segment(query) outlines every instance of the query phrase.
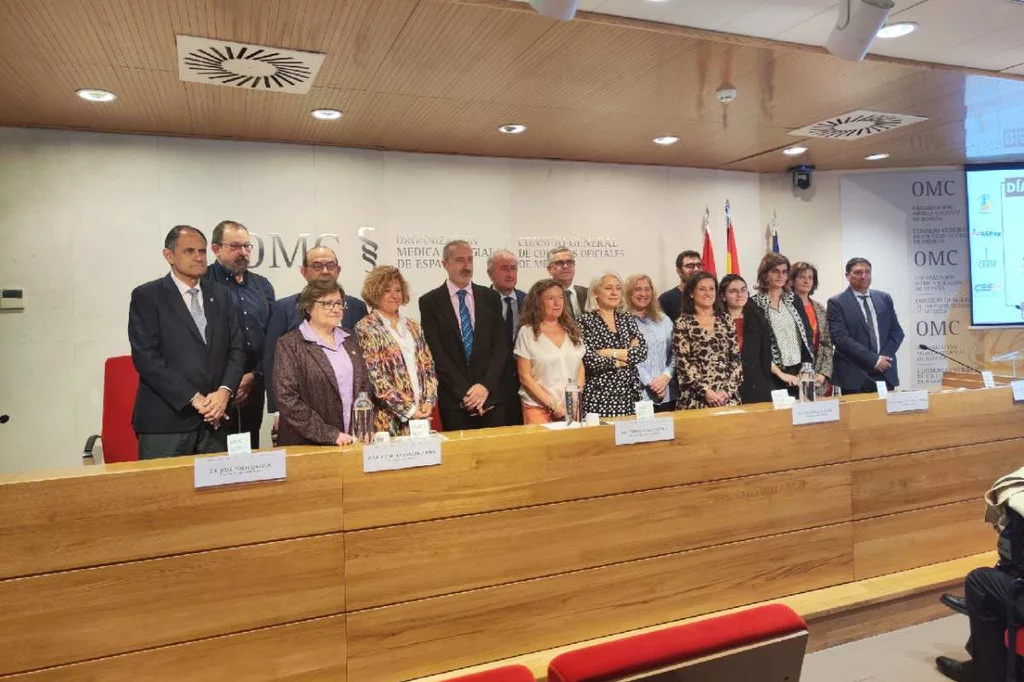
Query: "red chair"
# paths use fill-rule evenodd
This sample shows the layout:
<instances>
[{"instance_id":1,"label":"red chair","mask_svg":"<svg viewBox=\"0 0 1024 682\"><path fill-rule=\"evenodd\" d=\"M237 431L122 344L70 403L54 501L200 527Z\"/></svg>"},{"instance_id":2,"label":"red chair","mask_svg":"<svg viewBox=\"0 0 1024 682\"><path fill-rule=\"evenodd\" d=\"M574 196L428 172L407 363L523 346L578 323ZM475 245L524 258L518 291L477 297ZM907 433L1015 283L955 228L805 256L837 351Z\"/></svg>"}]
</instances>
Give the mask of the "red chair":
<instances>
[{"instance_id":1,"label":"red chair","mask_svg":"<svg viewBox=\"0 0 1024 682\"><path fill-rule=\"evenodd\" d=\"M799 679L808 636L806 625L802 618L785 605L773 604L571 651L556 657L549 665L548 682L612 682L618 680L638 680L682 682L734 682L744 680L763 682L795 682Z\"/></svg>"},{"instance_id":2,"label":"red chair","mask_svg":"<svg viewBox=\"0 0 1024 682\"><path fill-rule=\"evenodd\" d=\"M431 430L435 431L439 433L443 431L442 423L440 419L439 410L436 403L431 414Z\"/></svg>"},{"instance_id":3,"label":"red chair","mask_svg":"<svg viewBox=\"0 0 1024 682\"><path fill-rule=\"evenodd\" d=\"M511 665L448 680L447 682L537 682L531 671L527 667L520 665Z\"/></svg>"},{"instance_id":4,"label":"red chair","mask_svg":"<svg viewBox=\"0 0 1024 682\"><path fill-rule=\"evenodd\" d=\"M88 437L84 450L84 457L92 457L96 439L100 439L102 443L103 462L138 461L138 443L132 424L134 405L139 379L130 356L119 356L106 359L104 370L103 404L101 434Z\"/></svg>"}]
</instances>

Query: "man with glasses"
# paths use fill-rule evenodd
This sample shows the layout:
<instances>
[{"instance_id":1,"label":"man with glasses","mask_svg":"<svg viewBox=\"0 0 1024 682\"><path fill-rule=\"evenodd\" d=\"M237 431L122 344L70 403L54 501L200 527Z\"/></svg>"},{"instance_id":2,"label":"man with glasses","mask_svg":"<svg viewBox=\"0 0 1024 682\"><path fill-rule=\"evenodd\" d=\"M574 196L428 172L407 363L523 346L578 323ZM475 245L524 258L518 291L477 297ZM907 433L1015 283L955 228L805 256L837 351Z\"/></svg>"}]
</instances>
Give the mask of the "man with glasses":
<instances>
[{"instance_id":1,"label":"man with glasses","mask_svg":"<svg viewBox=\"0 0 1024 682\"><path fill-rule=\"evenodd\" d=\"M585 311L588 292L587 287L574 285L576 261L573 251L563 245L549 251L547 270L551 277L557 281L563 288L565 293L566 305L575 319L579 319Z\"/></svg>"},{"instance_id":2,"label":"man with glasses","mask_svg":"<svg viewBox=\"0 0 1024 682\"><path fill-rule=\"evenodd\" d=\"M263 373L266 378L267 412L277 413L277 407L273 391L273 379L274 357L278 339L286 333L298 328L302 321L297 309L299 293L276 301L273 307L267 331L263 359ZM323 282L336 282L340 274L340 268L336 254L329 247L319 246L306 252L300 272L307 283L316 280ZM340 326L352 335L355 326L368 312L365 304L358 298L346 295L344 299L345 307ZM275 432L277 422L275 417Z\"/></svg>"},{"instance_id":3,"label":"man with glasses","mask_svg":"<svg viewBox=\"0 0 1024 682\"><path fill-rule=\"evenodd\" d=\"M679 285L662 293L658 300L663 311L673 322L678 319L682 308L682 293L686 282L690 277L703 270L702 255L692 250L685 250L678 255L675 262L676 271L680 281Z\"/></svg>"},{"instance_id":4,"label":"man with glasses","mask_svg":"<svg viewBox=\"0 0 1024 682\"><path fill-rule=\"evenodd\" d=\"M239 433L250 432L253 447L258 448L264 408L264 379L262 371L265 338L275 294L273 287L267 278L248 271L252 246L248 229L236 221L225 220L217 224L212 233L211 245L215 258L202 279L225 285L231 292L243 334L246 357L244 373L234 397L237 410L232 411L235 418L230 430Z\"/></svg>"},{"instance_id":5,"label":"man with glasses","mask_svg":"<svg viewBox=\"0 0 1024 682\"><path fill-rule=\"evenodd\" d=\"M835 351L832 381L846 393L876 392L876 382L884 380L889 391L899 385L896 357L896 353L904 338L904 331L899 323L891 296L887 293L871 289L872 277L872 265L866 258L852 258L846 263L845 272L850 286L842 293L830 298L827 307L827 319Z\"/></svg>"}]
</instances>

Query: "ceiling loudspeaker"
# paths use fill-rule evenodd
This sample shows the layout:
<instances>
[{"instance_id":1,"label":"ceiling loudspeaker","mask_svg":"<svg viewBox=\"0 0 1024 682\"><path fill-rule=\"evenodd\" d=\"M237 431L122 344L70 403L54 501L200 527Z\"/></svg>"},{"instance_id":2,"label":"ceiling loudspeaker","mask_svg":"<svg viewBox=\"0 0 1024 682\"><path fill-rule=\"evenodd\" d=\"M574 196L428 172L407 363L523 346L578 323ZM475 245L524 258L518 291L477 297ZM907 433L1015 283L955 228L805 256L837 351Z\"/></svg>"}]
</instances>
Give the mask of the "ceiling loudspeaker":
<instances>
[{"instance_id":1,"label":"ceiling loudspeaker","mask_svg":"<svg viewBox=\"0 0 1024 682\"><path fill-rule=\"evenodd\" d=\"M558 19L562 21L570 21L574 16L578 7L580 0L528 0L533 9L541 14Z\"/></svg>"},{"instance_id":2,"label":"ceiling loudspeaker","mask_svg":"<svg viewBox=\"0 0 1024 682\"><path fill-rule=\"evenodd\" d=\"M884 24L894 6L893 0L839 0L839 19L824 47L831 53L844 60L855 61L862 60L872 44L878 31Z\"/></svg>"}]
</instances>

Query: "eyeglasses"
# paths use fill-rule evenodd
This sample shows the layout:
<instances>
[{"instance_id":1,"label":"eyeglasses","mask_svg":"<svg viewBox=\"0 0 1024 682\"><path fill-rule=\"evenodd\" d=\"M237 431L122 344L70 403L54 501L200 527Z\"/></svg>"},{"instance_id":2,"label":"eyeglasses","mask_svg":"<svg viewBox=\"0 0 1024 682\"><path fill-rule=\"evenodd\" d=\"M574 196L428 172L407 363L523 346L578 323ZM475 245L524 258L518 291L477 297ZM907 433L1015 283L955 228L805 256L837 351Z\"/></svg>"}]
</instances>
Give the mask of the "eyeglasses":
<instances>
[{"instance_id":1,"label":"eyeglasses","mask_svg":"<svg viewBox=\"0 0 1024 682\"><path fill-rule=\"evenodd\" d=\"M312 263L307 267L314 272L327 272L339 269L339 265L336 261L328 263L316 262Z\"/></svg>"},{"instance_id":2,"label":"eyeglasses","mask_svg":"<svg viewBox=\"0 0 1024 682\"><path fill-rule=\"evenodd\" d=\"M576 266L576 262L573 258L568 260L559 260L551 261L550 264L558 268L566 268Z\"/></svg>"},{"instance_id":3,"label":"eyeglasses","mask_svg":"<svg viewBox=\"0 0 1024 682\"><path fill-rule=\"evenodd\" d=\"M686 263L682 266L684 270L692 270L694 271L699 270L703 267L701 262L692 262L690 263Z\"/></svg>"},{"instance_id":4,"label":"eyeglasses","mask_svg":"<svg viewBox=\"0 0 1024 682\"><path fill-rule=\"evenodd\" d=\"M745 287L738 289L727 289L725 293L728 294L734 295L747 294L749 290Z\"/></svg>"},{"instance_id":5,"label":"eyeglasses","mask_svg":"<svg viewBox=\"0 0 1024 682\"><path fill-rule=\"evenodd\" d=\"M218 243L218 245L226 248L232 251L251 251L253 247L253 243Z\"/></svg>"},{"instance_id":6,"label":"eyeglasses","mask_svg":"<svg viewBox=\"0 0 1024 682\"><path fill-rule=\"evenodd\" d=\"M344 310L345 306L344 300L318 300L314 302L326 310L330 311L337 310Z\"/></svg>"},{"instance_id":7,"label":"eyeglasses","mask_svg":"<svg viewBox=\"0 0 1024 682\"><path fill-rule=\"evenodd\" d=\"M772 268L769 272L772 274L786 276L789 272L787 267L775 267L777 268Z\"/></svg>"}]
</instances>

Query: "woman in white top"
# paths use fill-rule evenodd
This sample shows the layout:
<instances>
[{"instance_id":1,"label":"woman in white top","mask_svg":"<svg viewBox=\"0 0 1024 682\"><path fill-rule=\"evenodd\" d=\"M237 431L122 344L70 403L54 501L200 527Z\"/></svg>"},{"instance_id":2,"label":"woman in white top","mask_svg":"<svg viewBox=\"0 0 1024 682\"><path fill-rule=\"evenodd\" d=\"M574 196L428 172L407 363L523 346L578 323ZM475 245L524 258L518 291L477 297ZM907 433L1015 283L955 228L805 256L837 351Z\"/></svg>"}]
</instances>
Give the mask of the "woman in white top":
<instances>
[{"instance_id":1,"label":"woman in white top","mask_svg":"<svg viewBox=\"0 0 1024 682\"><path fill-rule=\"evenodd\" d=\"M361 294L373 311L357 324L355 330L368 372L376 409L375 431L387 431L394 435L407 434L409 419L430 419L437 396L437 378L433 360L420 326L402 314L400 308L410 301L408 284L397 267L390 266L378 266L367 275Z\"/></svg>"},{"instance_id":2,"label":"woman in white top","mask_svg":"<svg viewBox=\"0 0 1024 682\"><path fill-rule=\"evenodd\" d=\"M522 401L524 424L539 424L565 418L564 390L568 382L574 379L582 389L585 377L582 361L585 350L580 329L565 305L565 295L562 287L555 279L544 279L534 284L524 301L520 316L520 325L514 351L521 383L520 396Z\"/></svg>"}]
</instances>

